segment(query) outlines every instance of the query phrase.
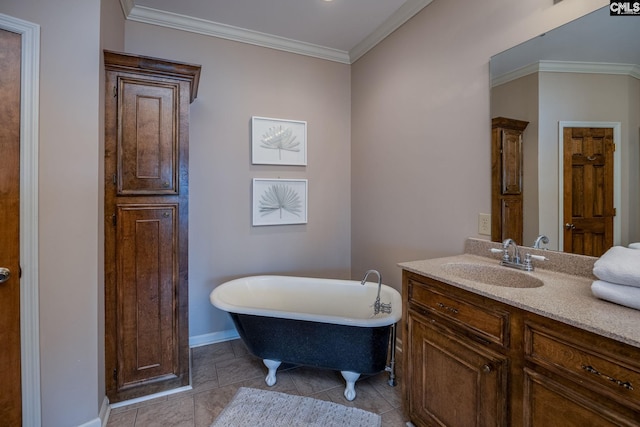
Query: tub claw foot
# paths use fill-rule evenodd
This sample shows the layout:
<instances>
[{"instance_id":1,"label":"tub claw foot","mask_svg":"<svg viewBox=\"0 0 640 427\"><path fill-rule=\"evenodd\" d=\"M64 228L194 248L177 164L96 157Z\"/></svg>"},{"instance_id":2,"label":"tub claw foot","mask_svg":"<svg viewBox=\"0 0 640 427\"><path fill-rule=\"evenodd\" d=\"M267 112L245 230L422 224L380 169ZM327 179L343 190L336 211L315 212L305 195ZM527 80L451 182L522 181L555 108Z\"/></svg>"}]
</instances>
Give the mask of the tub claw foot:
<instances>
[{"instance_id":1,"label":"tub claw foot","mask_svg":"<svg viewBox=\"0 0 640 427\"><path fill-rule=\"evenodd\" d=\"M361 374L349 371L341 371L341 373L346 382L346 386L344 391L344 395L347 400L350 401L354 400L356 396L355 387L355 383Z\"/></svg>"},{"instance_id":2,"label":"tub claw foot","mask_svg":"<svg viewBox=\"0 0 640 427\"><path fill-rule=\"evenodd\" d=\"M272 386L276 384L276 372L281 363L280 361L276 361L267 359L264 359L263 362L268 369L268 373L265 379L265 381L268 386Z\"/></svg>"}]
</instances>

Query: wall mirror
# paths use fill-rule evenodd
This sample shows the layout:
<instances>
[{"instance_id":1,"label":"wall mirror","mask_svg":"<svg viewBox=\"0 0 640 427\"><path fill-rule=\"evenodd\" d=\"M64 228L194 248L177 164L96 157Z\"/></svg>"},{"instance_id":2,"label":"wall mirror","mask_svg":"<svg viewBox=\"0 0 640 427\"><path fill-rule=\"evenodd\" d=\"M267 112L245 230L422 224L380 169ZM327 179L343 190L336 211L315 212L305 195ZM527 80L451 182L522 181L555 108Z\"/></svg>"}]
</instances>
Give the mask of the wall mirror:
<instances>
[{"instance_id":1,"label":"wall mirror","mask_svg":"<svg viewBox=\"0 0 640 427\"><path fill-rule=\"evenodd\" d=\"M632 16L610 16L608 6L591 13L490 58L491 94L491 117L505 117L530 122L522 137L523 245L532 245L538 235L544 234L549 237L548 249L584 253L571 248L571 223L566 220L565 206L577 205L579 200L593 207L601 202L585 196L583 190L564 187L565 181L578 182L579 171L566 164L566 144L580 145L564 133L567 129L578 128L592 129L611 128L615 147L612 155L613 179L610 198L613 202L613 237L611 245L626 245L640 240L640 43L640 19ZM594 177L598 172L580 177L602 194ZM593 159L598 156L585 154L583 159Z\"/></svg>"}]
</instances>

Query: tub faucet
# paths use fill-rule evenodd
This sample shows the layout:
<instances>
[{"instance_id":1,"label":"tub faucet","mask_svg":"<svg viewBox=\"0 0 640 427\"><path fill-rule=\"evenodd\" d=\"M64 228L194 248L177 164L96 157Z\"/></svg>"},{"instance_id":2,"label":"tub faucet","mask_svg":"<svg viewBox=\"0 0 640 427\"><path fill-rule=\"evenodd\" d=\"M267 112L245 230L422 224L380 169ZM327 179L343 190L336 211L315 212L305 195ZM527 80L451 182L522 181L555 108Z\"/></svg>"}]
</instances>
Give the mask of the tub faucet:
<instances>
[{"instance_id":1,"label":"tub faucet","mask_svg":"<svg viewBox=\"0 0 640 427\"><path fill-rule=\"evenodd\" d=\"M380 273L376 270L368 270L365 274L361 282L361 285L365 285L367 279L370 273L375 273L378 277L378 288L377 295L376 299L374 303L374 315L381 313L379 312L386 313L391 313L391 303L386 304L380 302L380 293L381 289L382 281Z\"/></svg>"},{"instance_id":2,"label":"tub faucet","mask_svg":"<svg viewBox=\"0 0 640 427\"><path fill-rule=\"evenodd\" d=\"M549 238L545 235L539 235L536 239L533 245L533 248L538 249L540 249L541 243L544 244L548 244L549 242Z\"/></svg>"}]
</instances>

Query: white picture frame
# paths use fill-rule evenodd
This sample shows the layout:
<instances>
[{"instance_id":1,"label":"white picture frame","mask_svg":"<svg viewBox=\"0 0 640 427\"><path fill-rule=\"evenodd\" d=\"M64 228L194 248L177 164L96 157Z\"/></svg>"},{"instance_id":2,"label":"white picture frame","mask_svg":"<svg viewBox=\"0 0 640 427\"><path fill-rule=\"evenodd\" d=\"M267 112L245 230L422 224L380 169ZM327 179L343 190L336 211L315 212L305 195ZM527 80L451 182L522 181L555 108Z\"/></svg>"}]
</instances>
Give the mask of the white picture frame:
<instances>
[{"instance_id":1,"label":"white picture frame","mask_svg":"<svg viewBox=\"0 0 640 427\"><path fill-rule=\"evenodd\" d=\"M254 178L252 185L252 226L259 226L299 224L307 224L307 193L308 181L305 179L272 179Z\"/></svg>"},{"instance_id":2,"label":"white picture frame","mask_svg":"<svg viewBox=\"0 0 640 427\"><path fill-rule=\"evenodd\" d=\"M281 119L253 116L251 127L251 148L252 164L307 166L307 121Z\"/></svg>"}]
</instances>

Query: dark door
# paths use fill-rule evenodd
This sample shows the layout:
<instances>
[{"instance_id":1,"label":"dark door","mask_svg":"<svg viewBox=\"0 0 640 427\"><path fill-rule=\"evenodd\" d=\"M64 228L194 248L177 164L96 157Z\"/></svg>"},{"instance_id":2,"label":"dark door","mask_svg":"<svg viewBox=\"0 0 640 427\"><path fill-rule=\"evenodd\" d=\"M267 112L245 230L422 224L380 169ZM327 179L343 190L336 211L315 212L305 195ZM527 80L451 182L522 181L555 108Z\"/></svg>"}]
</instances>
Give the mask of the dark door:
<instances>
[{"instance_id":1,"label":"dark door","mask_svg":"<svg viewBox=\"0 0 640 427\"><path fill-rule=\"evenodd\" d=\"M21 373L20 300L19 230L20 208L19 190L20 182L19 174L20 156L20 111L21 35L0 29L0 107L0 187L0 376L2 383L0 394L0 424L15 426L21 425Z\"/></svg>"},{"instance_id":2,"label":"dark door","mask_svg":"<svg viewBox=\"0 0 640 427\"><path fill-rule=\"evenodd\" d=\"M613 159L614 145L612 128L565 128L563 136L564 166L564 251L574 253L599 257L613 245L613 218L615 214L613 199Z\"/></svg>"}]
</instances>

